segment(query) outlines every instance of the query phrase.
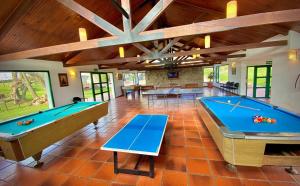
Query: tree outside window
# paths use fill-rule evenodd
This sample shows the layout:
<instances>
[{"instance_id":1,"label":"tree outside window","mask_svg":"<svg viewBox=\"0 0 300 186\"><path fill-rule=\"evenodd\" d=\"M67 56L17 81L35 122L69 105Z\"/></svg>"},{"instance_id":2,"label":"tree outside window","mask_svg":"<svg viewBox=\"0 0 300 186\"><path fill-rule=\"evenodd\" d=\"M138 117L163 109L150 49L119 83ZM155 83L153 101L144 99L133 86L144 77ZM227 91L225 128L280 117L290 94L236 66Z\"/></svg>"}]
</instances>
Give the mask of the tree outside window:
<instances>
[{"instance_id":1,"label":"tree outside window","mask_svg":"<svg viewBox=\"0 0 300 186\"><path fill-rule=\"evenodd\" d=\"M214 71L213 67L204 67L203 70L203 80L206 84L206 82L210 82L209 75L214 72Z\"/></svg>"},{"instance_id":2,"label":"tree outside window","mask_svg":"<svg viewBox=\"0 0 300 186\"><path fill-rule=\"evenodd\" d=\"M137 74L138 84L141 85L146 85L146 81L145 72L138 72Z\"/></svg>"},{"instance_id":3,"label":"tree outside window","mask_svg":"<svg viewBox=\"0 0 300 186\"><path fill-rule=\"evenodd\" d=\"M218 82L220 83L224 83L228 82L229 78L228 65L221 65L223 66L219 66L218 71Z\"/></svg>"},{"instance_id":4,"label":"tree outside window","mask_svg":"<svg viewBox=\"0 0 300 186\"><path fill-rule=\"evenodd\" d=\"M127 86L136 85L136 73L124 73L123 76L123 80L124 86Z\"/></svg>"}]
</instances>

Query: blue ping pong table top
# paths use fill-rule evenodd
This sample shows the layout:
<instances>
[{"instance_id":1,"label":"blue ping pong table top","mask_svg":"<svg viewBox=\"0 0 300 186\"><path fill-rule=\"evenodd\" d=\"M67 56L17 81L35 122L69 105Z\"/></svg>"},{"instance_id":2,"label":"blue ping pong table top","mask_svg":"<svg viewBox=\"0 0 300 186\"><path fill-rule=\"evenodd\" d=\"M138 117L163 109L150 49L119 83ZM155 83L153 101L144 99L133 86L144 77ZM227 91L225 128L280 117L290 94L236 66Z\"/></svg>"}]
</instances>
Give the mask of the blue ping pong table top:
<instances>
[{"instance_id":1,"label":"blue ping pong table top","mask_svg":"<svg viewBox=\"0 0 300 186\"><path fill-rule=\"evenodd\" d=\"M140 154L145 155L158 156L166 128L168 119L168 115L150 115L138 114L129 122L117 133L108 140L101 148L103 150Z\"/></svg>"}]
</instances>

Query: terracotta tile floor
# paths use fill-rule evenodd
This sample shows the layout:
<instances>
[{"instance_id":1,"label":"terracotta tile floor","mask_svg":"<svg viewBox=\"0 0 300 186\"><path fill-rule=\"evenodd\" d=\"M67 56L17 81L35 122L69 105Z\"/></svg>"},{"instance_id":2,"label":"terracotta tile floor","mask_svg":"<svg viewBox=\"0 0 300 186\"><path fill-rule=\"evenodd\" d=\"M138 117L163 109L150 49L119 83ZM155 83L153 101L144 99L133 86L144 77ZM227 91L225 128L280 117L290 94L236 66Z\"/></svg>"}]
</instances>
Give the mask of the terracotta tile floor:
<instances>
[{"instance_id":1,"label":"terracotta tile floor","mask_svg":"<svg viewBox=\"0 0 300 186\"><path fill-rule=\"evenodd\" d=\"M37 185L43 186L62 185L66 186L69 185L99 186L108 185L137 185L141 186L162 185L181 186L186 185L197 186L224 185L267 186L276 185L280 186L287 185L291 186L300 184L300 177L290 175L284 171L284 167L278 167L266 166L262 168L242 167L244 166L237 167L237 172L232 172L228 170L224 161L209 133L199 119L192 101L188 100L183 100L179 108L171 99L168 108L164 108L163 101L157 101L154 107L148 108L146 99L137 97L133 98L126 98L122 97L110 102L109 114L100 120L98 126L98 130L94 130L93 125L89 125L72 135L67 137L46 149L43 154L44 166L38 169L30 168L33 161L31 158L18 163L11 161L0 159L0 185L28 185L32 186ZM99 147L114 134L128 121L138 113L164 113L169 115L169 122L159 157L155 157L155 178L153 179L146 177L121 174L116 175L113 173L112 152L100 151ZM119 157L122 166L128 168L133 168L139 156L121 153ZM216 89L204 89L205 96L225 94ZM141 162L140 169L149 169L146 159Z\"/></svg>"}]
</instances>

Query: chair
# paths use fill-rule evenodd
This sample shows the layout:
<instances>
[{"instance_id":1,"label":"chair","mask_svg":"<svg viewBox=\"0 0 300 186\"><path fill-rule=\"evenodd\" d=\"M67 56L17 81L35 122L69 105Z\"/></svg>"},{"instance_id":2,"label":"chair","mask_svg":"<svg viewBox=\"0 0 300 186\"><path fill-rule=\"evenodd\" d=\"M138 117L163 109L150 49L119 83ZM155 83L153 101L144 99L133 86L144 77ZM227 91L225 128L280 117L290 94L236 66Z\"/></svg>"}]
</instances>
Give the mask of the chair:
<instances>
[{"instance_id":1,"label":"chair","mask_svg":"<svg viewBox=\"0 0 300 186\"><path fill-rule=\"evenodd\" d=\"M238 94L239 87L239 83L235 83L234 86L234 88L233 88L236 94Z\"/></svg>"},{"instance_id":2,"label":"chair","mask_svg":"<svg viewBox=\"0 0 300 186\"><path fill-rule=\"evenodd\" d=\"M82 102L83 98L77 97L73 97L72 101L74 102L72 103Z\"/></svg>"}]
</instances>

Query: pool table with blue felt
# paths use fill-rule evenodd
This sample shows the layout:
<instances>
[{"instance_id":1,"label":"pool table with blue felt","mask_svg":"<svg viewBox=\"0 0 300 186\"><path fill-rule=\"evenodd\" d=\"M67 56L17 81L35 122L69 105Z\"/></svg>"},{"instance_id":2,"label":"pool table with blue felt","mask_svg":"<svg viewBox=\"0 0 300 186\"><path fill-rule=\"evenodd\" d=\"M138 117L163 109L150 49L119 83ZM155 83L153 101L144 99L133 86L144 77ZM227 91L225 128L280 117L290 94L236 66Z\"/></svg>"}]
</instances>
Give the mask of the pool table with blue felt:
<instances>
[{"instance_id":1,"label":"pool table with blue felt","mask_svg":"<svg viewBox=\"0 0 300 186\"><path fill-rule=\"evenodd\" d=\"M262 166L263 165L286 165L290 166L295 165L300 165L300 158L299 153L289 151L292 150L300 153L300 116L296 114L279 107L260 101L251 98L238 96L223 96L221 97L204 97L200 98L197 106L198 112L214 140L225 160L234 165ZM255 123L253 119L255 115L263 116L263 117L275 119L276 123L261 122L263 123Z\"/></svg>"},{"instance_id":2,"label":"pool table with blue felt","mask_svg":"<svg viewBox=\"0 0 300 186\"><path fill-rule=\"evenodd\" d=\"M38 165L42 154L42 150L89 124L93 123L97 126L98 119L104 116L108 113L108 102L79 102L47 110L0 123L0 155L4 156L4 158L16 161L20 161L32 156L36 160ZM29 120L34 120L30 125L18 125L18 122L23 122Z\"/></svg>"}]
</instances>

